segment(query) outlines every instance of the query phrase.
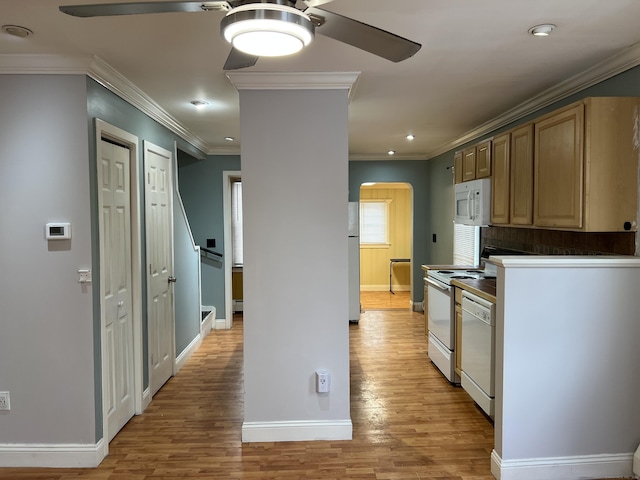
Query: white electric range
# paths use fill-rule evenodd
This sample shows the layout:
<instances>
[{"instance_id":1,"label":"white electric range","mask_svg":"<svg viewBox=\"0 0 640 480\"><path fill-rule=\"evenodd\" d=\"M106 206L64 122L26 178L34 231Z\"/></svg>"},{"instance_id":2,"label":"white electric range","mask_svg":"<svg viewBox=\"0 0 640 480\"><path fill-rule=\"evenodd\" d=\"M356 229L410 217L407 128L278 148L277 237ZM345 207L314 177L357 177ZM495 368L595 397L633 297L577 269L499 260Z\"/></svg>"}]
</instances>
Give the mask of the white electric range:
<instances>
[{"instance_id":1,"label":"white electric range","mask_svg":"<svg viewBox=\"0 0 640 480\"><path fill-rule=\"evenodd\" d=\"M455 279L496 279L497 267L486 260L492 255L522 255L527 253L518 251L487 246L483 250L481 256L481 267L477 269L457 269L453 267L449 269L429 269L424 279L425 283L425 297L427 301L428 353L429 358L451 383L459 384L461 380L455 369L455 354L456 350L455 339L455 300L452 294L451 281Z\"/></svg>"}]
</instances>

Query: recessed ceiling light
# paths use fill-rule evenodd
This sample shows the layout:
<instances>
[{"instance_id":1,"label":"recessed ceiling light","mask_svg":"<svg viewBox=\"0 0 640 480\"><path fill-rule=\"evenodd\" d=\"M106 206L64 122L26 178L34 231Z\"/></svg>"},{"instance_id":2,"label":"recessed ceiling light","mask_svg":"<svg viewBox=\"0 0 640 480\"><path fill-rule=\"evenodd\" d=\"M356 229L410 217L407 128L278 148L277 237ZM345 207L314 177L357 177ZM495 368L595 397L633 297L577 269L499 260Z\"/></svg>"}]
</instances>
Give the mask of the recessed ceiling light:
<instances>
[{"instance_id":1,"label":"recessed ceiling light","mask_svg":"<svg viewBox=\"0 0 640 480\"><path fill-rule=\"evenodd\" d=\"M232 142L236 139L234 137L228 136L224 138L226 139L224 140L231 142Z\"/></svg>"},{"instance_id":2,"label":"recessed ceiling light","mask_svg":"<svg viewBox=\"0 0 640 480\"><path fill-rule=\"evenodd\" d=\"M34 33L31 30L21 26L13 25L4 25L0 28L6 33L13 36L21 38L25 38Z\"/></svg>"},{"instance_id":3,"label":"recessed ceiling light","mask_svg":"<svg viewBox=\"0 0 640 480\"><path fill-rule=\"evenodd\" d=\"M210 105L209 102L201 100L194 100L190 102L190 103L198 109L202 109Z\"/></svg>"},{"instance_id":4,"label":"recessed ceiling light","mask_svg":"<svg viewBox=\"0 0 640 480\"><path fill-rule=\"evenodd\" d=\"M552 24L540 24L542 25L537 25L533 27L528 30L529 33L535 36L544 37L549 36L556 26Z\"/></svg>"},{"instance_id":5,"label":"recessed ceiling light","mask_svg":"<svg viewBox=\"0 0 640 480\"><path fill-rule=\"evenodd\" d=\"M414 140L415 138L416 137L412 134L408 134L406 137L407 140L410 141Z\"/></svg>"},{"instance_id":6,"label":"recessed ceiling light","mask_svg":"<svg viewBox=\"0 0 640 480\"><path fill-rule=\"evenodd\" d=\"M388 153L388 155L392 156L395 155L396 152L393 150L389 150Z\"/></svg>"}]
</instances>

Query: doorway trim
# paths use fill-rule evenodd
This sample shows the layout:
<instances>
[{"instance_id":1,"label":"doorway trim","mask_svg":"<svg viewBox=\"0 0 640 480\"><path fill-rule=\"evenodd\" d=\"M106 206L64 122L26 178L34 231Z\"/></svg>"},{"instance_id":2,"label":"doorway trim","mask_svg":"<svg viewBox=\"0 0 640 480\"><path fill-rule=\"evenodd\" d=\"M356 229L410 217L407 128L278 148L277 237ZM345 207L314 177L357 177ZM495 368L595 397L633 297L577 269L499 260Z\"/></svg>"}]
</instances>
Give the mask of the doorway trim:
<instances>
[{"instance_id":1,"label":"doorway trim","mask_svg":"<svg viewBox=\"0 0 640 480\"><path fill-rule=\"evenodd\" d=\"M225 295L225 329L231 329L233 320L232 276L233 258L233 249L231 237L231 185L234 179L241 178L241 171L223 171L223 214L224 236L224 273Z\"/></svg>"},{"instance_id":2,"label":"doorway trim","mask_svg":"<svg viewBox=\"0 0 640 480\"><path fill-rule=\"evenodd\" d=\"M144 402L143 367L142 318L142 253L141 246L142 236L140 212L139 165L139 141L138 137L108 123L96 118L95 123L96 139L96 169L100 169L101 147L102 139L111 140L128 148L130 153L130 206L131 238L132 306L134 385L135 396L134 401L136 415L141 414L150 401L149 397ZM101 297L100 302L100 321L102 409L102 424L103 440L108 438L108 413L106 409L108 402L105 396L107 391L106 384L108 380L105 374L107 370L106 360L105 309ZM104 268L100 264L100 286L104 283ZM108 442L104 442L105 456L108 452ZM98 199L100 195L99 184L97 190ZM99 235L103 236L103 232L99 230Z\"/></svg>"}]
</instances>

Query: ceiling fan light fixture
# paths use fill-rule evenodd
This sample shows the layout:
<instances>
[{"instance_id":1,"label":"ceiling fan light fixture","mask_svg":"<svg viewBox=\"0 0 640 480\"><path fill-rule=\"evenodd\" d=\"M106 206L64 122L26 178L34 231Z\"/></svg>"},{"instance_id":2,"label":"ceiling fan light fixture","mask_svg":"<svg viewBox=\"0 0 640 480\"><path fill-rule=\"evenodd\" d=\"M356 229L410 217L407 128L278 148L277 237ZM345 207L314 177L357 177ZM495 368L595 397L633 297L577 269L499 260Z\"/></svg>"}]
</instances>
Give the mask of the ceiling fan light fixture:
<instances>
[{"instance_id":1,"label":"ceiling fan light fixture","mask_svg":"<svg viewBox=\"0 0 640 480\"><path fill-rule=\"evenodd\" d=\"M550 35L553 30L555 30L556 26L552 24L541 24L530 28L528 31L532 35L540 37L546 37Z\"/></svg>"},{"instance_id":2,"label":"ceiling fan light fixture","mask_svg":"<svg viewBox=\"0 0 640 480\"><path fill-rule=\"evenodd\" d=\"M221 32L224 38L237 49L245 53L256 56L284 56L294 54L310 44L314 37L315 28L308 16L298 9L284 5L268 3L242 5L230 10L221 22Z\"/></svg>"}]
</instances>

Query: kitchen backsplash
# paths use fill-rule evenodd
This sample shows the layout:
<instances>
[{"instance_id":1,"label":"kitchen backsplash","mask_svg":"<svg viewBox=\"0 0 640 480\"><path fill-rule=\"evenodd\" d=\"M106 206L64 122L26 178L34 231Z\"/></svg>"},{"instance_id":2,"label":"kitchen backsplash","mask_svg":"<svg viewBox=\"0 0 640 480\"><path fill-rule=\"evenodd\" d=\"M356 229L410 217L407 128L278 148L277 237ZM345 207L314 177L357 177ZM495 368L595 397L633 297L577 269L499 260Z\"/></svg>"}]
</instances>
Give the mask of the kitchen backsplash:
<instances>
[{"instance_id":1,"label":"kitchen backsplash","mask_svg":"<svg viewBox=\"0 0 640 480\"><path fill-rule=\"evenodd\" d=\"M551 230L502 227L481 227L481 249L486 245L491 245L545 255L635 255L635 232L591 233Z\"/></svg>"}]
</instances>

